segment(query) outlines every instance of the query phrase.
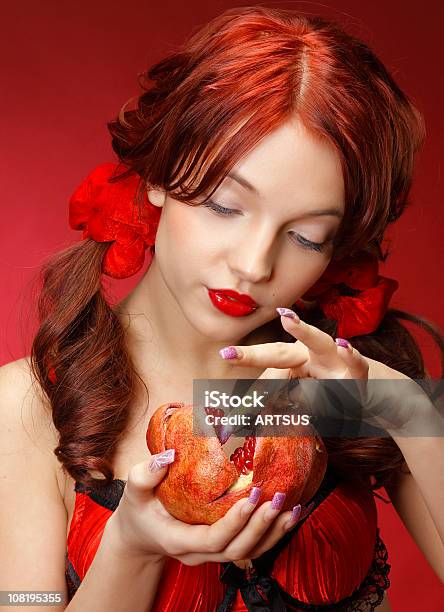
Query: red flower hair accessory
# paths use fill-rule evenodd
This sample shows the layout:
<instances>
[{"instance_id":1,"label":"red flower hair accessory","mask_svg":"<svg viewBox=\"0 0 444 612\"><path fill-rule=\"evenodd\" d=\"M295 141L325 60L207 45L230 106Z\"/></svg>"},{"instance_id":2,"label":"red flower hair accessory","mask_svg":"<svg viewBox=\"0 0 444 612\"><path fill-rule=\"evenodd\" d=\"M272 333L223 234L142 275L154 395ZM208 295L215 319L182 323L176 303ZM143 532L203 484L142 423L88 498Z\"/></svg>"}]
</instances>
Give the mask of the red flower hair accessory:
<instances>
[{"instance_id":1,"label":"red flower hair accessory","mask_svg":"<svg viewBox=\"0 0 444 612\"><path fill-rule=\"evenodd\" d=\"M302 296L302 300L315 300L324 313L326 317L337 321L337 337L347 338L369 334L377 329L388 307L389 302L393 294L399 287L398 281L379 275L378 270L379 263L377 258L367 253L363 252L345 263L331 262L320 279ZM304 303L299 301L295 303L304 308Z\"/></svg>"},{"instance_id":2,"label":"red flower hair accessory","mask_svg":"<svg viewBox=\"0 0 444 612\"><path fill-rule=\"evenodd\" d=\"M139 184L139 177L135 174L110 184L108 179L115 175L116 163L105 163L96 167L76 189L69 201L69 223L72 229L83 230L82 240L89 237L98 242L112 242L104 257L102 272L111 277L121 279L131 276L139 271L143 265L146 247L154 245L161 209L150 203L145 190L141 214L133 201Z\"/></svg>"},{"instance_id":3,"label":"red flower hair accessory","mask_svg":"<svg viewBox=\"0 0 444 612\"><path fill-rule=\"evenodd\" d=\"M110 184L109 179L116 175L117 163L105 163L96 167L75 190L69 201L69 224L72 229L83 231L82 240L89 237L98 242L111 242L103 259L102 272L113 278L122 279L137 273L143 266L146 248L154 245L161 210L149 202L146 191L144 193L143 205L140 215L134 199L139 183L139 178L135 174ZM48 370L48 378L53 384L57 381L54 367L50 366Z\"/></svg>"}]
</instances>

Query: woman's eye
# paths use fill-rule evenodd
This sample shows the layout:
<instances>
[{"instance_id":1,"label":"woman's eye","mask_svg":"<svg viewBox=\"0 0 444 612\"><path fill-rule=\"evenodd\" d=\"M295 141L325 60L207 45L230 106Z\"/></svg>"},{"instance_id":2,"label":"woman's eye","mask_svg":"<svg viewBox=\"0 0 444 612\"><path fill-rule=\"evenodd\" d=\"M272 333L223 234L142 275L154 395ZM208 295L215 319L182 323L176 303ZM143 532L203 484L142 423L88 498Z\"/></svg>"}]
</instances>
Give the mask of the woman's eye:
<instances>
[{"instance_id":1,"label":"woman's eye","mask_svg":"<svg viewBox=\"0 0 444 612\"><path fill-rule=\"evenodd\" d=\"M323 243L319 243L307 240L302 236L294 232L289 232L295 237L297 242L305 248L319 252L322 252L326 246L330 241L328 240ZM222 206L211 200L207 200L203 205L218 214L222 216L227 216L237 214L239 211Z\"/></svg>"},{"instance_id":2,"label":"woman's eye","mask_svg":"<svg viewBox=\"0 0 444 612\"><path fill-rule=\"evenodd\" d=\"M307 240L301 235L294 232L289 232L296 237L296 241L300 244L305 248L319 252L323 251L329 242L328 240L323 243L319 243Z\"/></svg>"},{"instance_id":3,"label":"woman's eye","mask_svg":"<svg viewBox=\"0 0 444 612\"><path fill-rule=\"evenodd\" d=\"M206 207L221 215L229 215L236 214L236 210L224 207L211 200L207 200L207 202L203 204Z\"/></svg>"}]
</instances>

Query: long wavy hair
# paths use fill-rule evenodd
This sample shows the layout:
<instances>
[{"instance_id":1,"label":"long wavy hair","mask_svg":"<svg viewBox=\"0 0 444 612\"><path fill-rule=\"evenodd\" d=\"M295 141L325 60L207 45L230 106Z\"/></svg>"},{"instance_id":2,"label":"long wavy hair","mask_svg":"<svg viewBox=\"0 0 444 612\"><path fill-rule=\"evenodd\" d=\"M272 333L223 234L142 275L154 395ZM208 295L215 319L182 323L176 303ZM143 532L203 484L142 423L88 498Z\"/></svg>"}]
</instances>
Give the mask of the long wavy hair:
<instances>
[{"instance_id":1,"label":"long wavy hair","mask_svg":"<svg viewBox=\"0 0 444 612\"><path fill-rule=\"evenodd\" d=\"M251 6L227 10L196 31L182 46L139 75L140 95L124 104L117 116L107 124L122 172L116 180L135 173L140 179L134 203L140 207L142 191L150 185L160 187L184 203L191 204L201 196L209 198L235 164L266 136L288 119L297 115L311 133L326 138L336 148L341 161L346 193L345 215L335 242L334 259L340 261L363 250L385 260L382 243L386 227L398 219L408 204L415 157L425 137L424 119L371 49L328 19L284 9ZM41 268L38 304L39 327L30 350L32 371L50 403L60 442L54 452L70 476L92 490L114 478L112 463L117 444L125 434L136 389L140 380L125 345L126 334L102 286L102 260L110 243L99 243L87 238L52 256ZM444 365L444 337L435 325L420 317L390 307L376 332L351 339L355 347L364 355L384 363L414 379L428 378L419 346L402 321L411 321L430 333L439 346ZM366 480L373 490L389 482L394 473L407 467L398 447L391 438L325 439L330 461L345 478ZM302 317L335 338L337 324L316 307ZM47 366L50 361L57 372L57 384L51 384ZM282 329L275 339L292 341ZM92 470L102 473L104 480L92 477Z\"/></svg>"}]
</instances>

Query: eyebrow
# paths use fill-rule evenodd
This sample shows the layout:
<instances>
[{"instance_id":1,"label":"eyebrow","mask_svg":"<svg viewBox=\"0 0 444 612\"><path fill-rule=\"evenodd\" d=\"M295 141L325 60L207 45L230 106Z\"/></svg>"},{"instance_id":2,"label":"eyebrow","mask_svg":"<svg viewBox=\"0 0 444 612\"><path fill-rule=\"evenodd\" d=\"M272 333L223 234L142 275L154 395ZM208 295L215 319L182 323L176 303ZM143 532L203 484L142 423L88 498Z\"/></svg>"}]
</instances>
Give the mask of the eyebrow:
<instances>
[{"instance_id":1,"label":"eyebrow","mask_svg":"<svg viewBox=\"0 0 444 612\"><path fill-rule=\"evenodd\" d=\"M306 212L303 216L334 216L343 219L343 214L341 210L337 208L333 207L328 209L317 209ZM259 192L256 187L252 185L249 181L234 171L231 171L227 176L238 183L245 188L253 193L258 197L261 197Z\"/></svg>"}]
</instances>

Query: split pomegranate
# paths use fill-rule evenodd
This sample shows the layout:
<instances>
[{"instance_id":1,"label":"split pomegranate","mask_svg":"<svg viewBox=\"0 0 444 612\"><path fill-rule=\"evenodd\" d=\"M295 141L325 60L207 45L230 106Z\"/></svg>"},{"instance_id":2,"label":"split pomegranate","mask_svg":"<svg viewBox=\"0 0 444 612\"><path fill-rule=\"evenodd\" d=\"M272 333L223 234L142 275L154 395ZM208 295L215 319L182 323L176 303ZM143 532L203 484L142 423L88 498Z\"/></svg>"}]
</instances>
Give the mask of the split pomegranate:
<instances>
[{"instance_id":1,"label":"split pomegranate","mask_svg":"<svg viewBox=\"0 0 444 612\"><path fill-rule=\"evenodd\" d=\"M254 486L261 487L262 491L259 504L272 499L275 491L286 493L283 511L291 509L297 503L304 505L315 494L325 474L327 463L327 453L322 440L313 429L298 425L293 428L298 435L287 437L261 437L247 436L242 444L228 457L224 451L223 445L228 438L227 429L222 426L215 426L215 435L206 437L193 435L193 406L179 402L163 404L155 411L150 420L146 435L147 446L152 455L170 448L175 448L175 461L169 465L168 473L155 490L156 495L171 515L189 524L211 524L222 517L238 499L247 497ZM223 412L212 413L220 417Z\"/></svg>"}]
</instances>

